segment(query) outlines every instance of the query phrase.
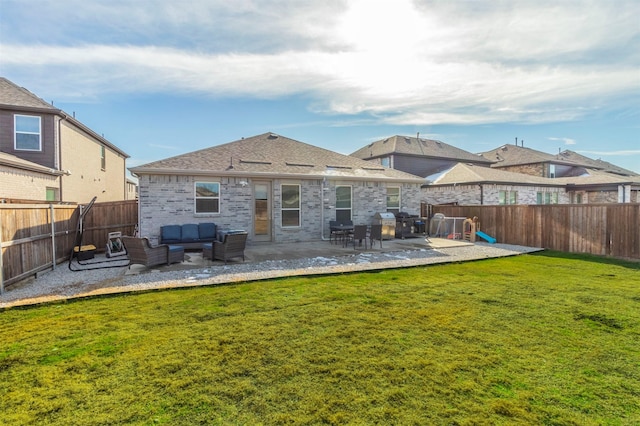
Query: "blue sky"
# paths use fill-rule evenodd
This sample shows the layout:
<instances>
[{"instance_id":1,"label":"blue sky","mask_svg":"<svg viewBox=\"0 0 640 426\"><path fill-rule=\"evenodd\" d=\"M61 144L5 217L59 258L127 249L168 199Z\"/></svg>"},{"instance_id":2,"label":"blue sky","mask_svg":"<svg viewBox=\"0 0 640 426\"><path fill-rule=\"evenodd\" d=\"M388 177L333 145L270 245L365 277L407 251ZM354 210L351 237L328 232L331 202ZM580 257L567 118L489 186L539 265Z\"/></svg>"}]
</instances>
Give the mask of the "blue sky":
<instances>
[{"instance_id":1,"label":"blue sky","mask_svg":"<svg viewBox=\"0 0 640 426\"><path fill-rule=\"evenodd\" d=\"M495 1L325 0L321 1L261 0L0 0L0 74L76 117L130 155L129 167L267 132L272 132L348 155L370 142L396 134L437 139L471 152L483 152L522 139L525 146L550 153L569 149L593 158L599 158L640 173L640 3L636 0Z\"/></svg>"}]
</instances>

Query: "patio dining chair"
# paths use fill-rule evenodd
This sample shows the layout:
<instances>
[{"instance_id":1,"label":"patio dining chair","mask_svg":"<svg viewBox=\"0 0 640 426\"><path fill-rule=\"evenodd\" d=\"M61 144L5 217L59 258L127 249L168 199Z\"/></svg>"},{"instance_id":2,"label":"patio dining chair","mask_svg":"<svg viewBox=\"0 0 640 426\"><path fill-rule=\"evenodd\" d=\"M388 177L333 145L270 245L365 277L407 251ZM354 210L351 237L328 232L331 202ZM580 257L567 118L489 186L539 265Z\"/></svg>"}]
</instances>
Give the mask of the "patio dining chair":
<instances>
[{"instance_id":1,"label":"patio dining chair","mask_svg":"<svg viewBox=\"0 0 640 426\"><path fill-rule=\"evenodd\" d=\"M380 241L380 248L382 248L382 224L373 224L375 225L371 225L369 234L370 248L373 248L373 245L375 241Z\"/></svg>"},{"instance_id":2,"label":"patio dining chair","mask_svg":"<svg viewBox=\"0 0 640 426\"><path fill-rule=\"evenodd\" d=\"M352 233L348 233L348 243L354 242L353 243L355 251L356 245L362 247L364 241L364 249L367 250L367 237L368 225L355 225Z\"/></svg>"}]
</instances>

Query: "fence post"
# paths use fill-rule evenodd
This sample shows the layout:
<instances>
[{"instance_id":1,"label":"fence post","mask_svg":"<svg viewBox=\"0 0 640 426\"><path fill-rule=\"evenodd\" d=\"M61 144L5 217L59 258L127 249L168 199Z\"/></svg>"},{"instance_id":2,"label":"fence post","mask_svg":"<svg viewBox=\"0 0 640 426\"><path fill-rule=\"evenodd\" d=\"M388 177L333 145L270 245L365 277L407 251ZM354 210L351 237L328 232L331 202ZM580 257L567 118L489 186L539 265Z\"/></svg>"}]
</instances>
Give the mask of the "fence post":
<instances>
[{"instance_id":1,"label":"fence post","mask_svg":"<svg viewBox=\"0 0 640 426\"><path fill-rule=\"evenodd\" d=\"M2 222L0 219L0 295L4 294L4 287L3 268L3 260L2 239Z\"/></svg>"},{"instance_id":2,"label":"fence post","mask_svg":"<svg viewBox=\"0 0 640 426\"><path fill-rule=\"evenodd\" d=\"M48 206L50 207L51 227L51 231L52 253L52 269L55 270L56 268L56 259L55 238L55 218L54 213L55 211L52 203Z\"/></svg>"}]
</instances>

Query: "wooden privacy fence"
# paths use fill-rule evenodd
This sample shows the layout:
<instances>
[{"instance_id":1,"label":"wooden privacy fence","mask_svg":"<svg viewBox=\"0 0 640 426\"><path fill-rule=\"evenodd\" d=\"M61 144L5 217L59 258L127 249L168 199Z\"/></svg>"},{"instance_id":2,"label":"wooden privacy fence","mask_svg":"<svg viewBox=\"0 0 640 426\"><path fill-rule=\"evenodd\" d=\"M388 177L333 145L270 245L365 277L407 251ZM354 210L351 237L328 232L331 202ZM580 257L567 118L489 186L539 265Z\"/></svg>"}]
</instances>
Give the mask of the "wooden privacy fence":
<instances>
[{"instance_id":1,"label":"wooden privacy fence","mask_svg":"<svg viewBox=\"0 0 640 426\"><path fill-rule=\"evenodd\" d=\"M640 204L600 204L596 205L523 205L501 206L432 206L432 213L441 213L449 217L478 217L482 231L503 243L551 249L566 252L585 253L631 259L640 259Z\"/></svg>"},{"instance_id":2,"label":"wooden privacy fence","mask_svg":"<svg viewBox=\"0 0 640 426\"><path fill-rule=\"evenodd\" d=\"M0 204L0 289L4 287L49 268L55 268L57 264L68 260L75 245L78 228L79 208L73 205L33 204ZM87 213L83 222L83 244L96 246L98 251L105 250L109 232L120 232L124 235L133 235L138 221L137 200L95 203Z\"/></svg>"}]
</instances>

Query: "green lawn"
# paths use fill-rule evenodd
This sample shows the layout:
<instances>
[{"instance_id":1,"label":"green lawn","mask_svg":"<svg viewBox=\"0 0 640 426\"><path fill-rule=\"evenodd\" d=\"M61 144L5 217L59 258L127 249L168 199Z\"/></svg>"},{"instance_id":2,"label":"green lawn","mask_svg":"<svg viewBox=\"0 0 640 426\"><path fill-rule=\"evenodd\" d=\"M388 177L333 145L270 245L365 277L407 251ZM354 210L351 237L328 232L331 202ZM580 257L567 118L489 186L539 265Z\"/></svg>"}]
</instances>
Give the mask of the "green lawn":
<instances>
[{"instance_id":1,"label":"green lawn","mask_svg":"<svg viewBox=\"0 0 640 426\"><path fill-rule=\"evenodd\" d=\"M538 254L465 263L318 277L291 278L241 284L104 297L0 312L0 425L179 424L490 424L609 425L640 424L640 264L547 252Z\"/></svg>"}]
</instances>

